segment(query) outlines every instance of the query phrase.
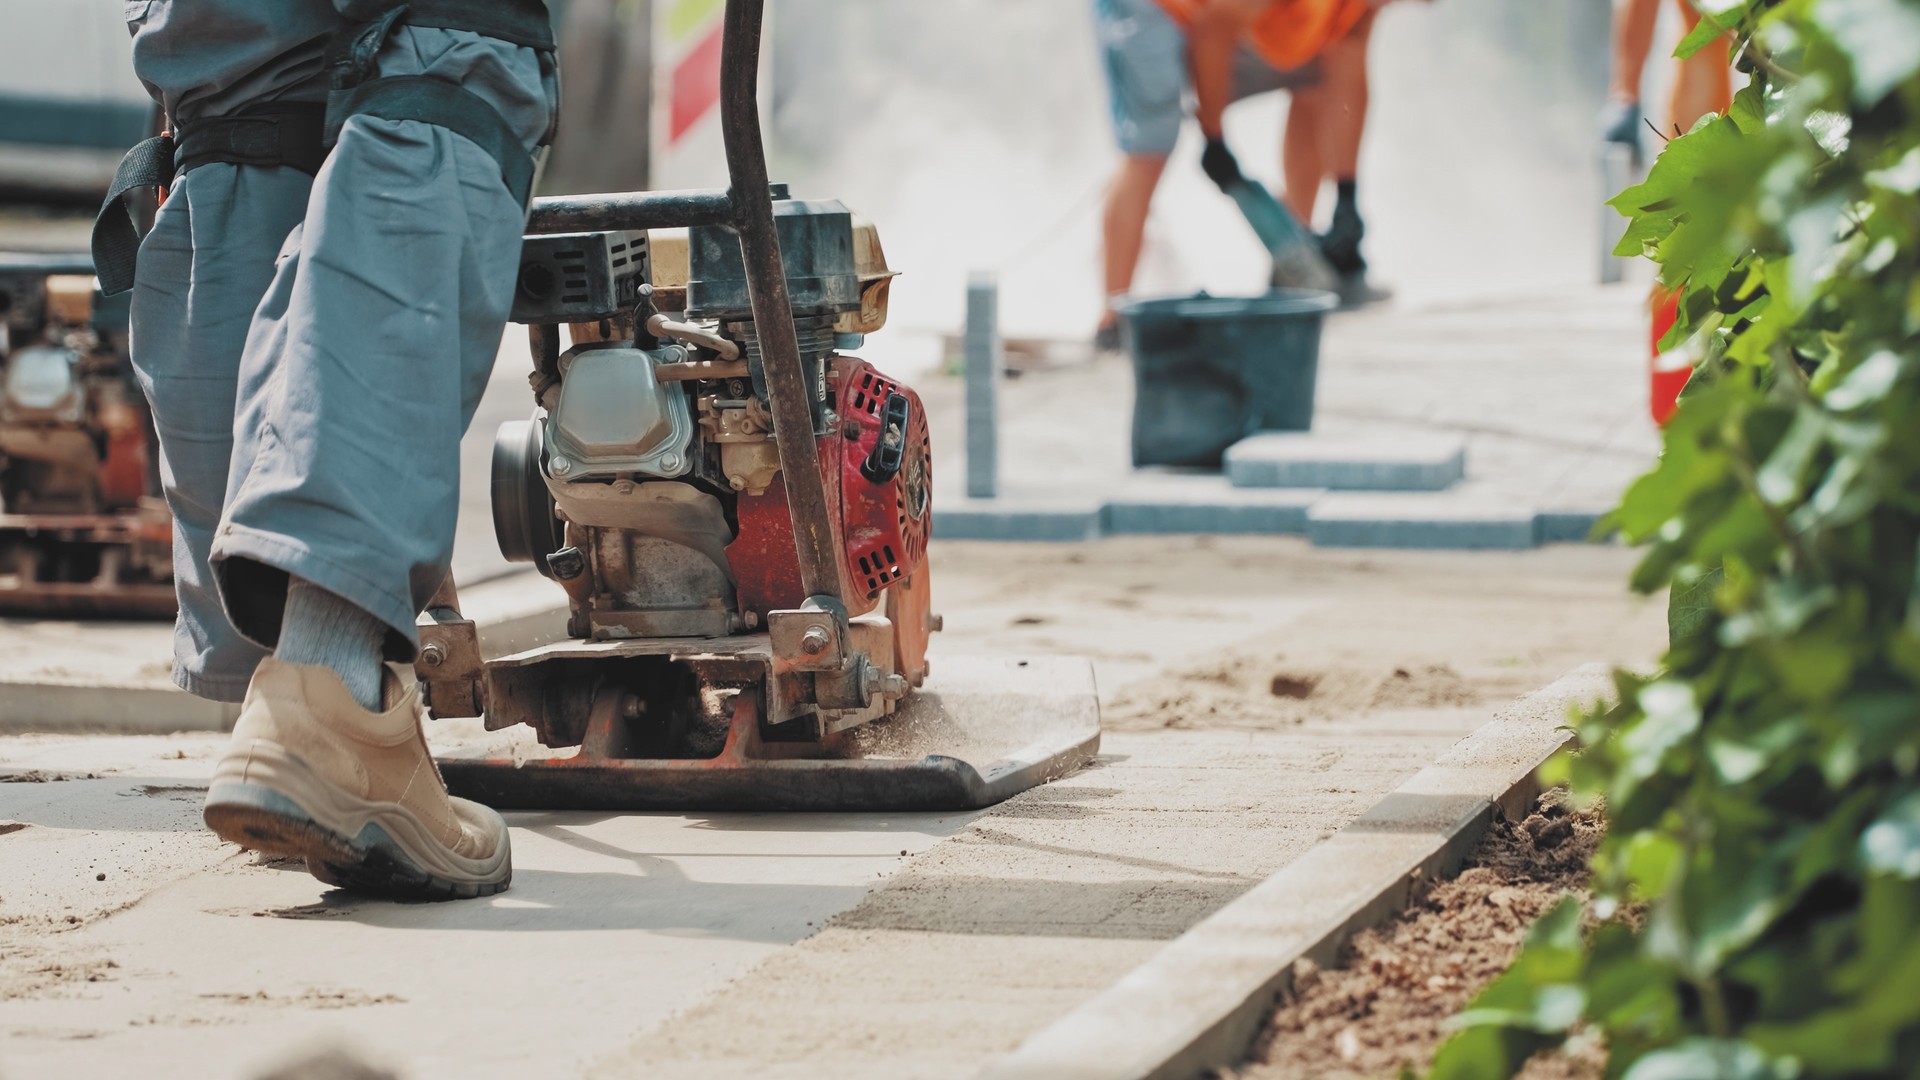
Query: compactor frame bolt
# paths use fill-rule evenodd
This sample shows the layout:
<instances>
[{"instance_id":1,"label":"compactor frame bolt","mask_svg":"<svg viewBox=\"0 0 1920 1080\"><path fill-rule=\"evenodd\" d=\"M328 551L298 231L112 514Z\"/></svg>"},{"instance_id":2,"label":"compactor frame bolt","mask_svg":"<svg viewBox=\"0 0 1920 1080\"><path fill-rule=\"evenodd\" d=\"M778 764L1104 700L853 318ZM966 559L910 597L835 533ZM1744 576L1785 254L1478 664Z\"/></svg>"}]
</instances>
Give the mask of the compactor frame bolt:
<instances>
[{"instance_id":1,"label":"compactor frame bolt","mask_svg":"<svg viewBox=\"0 0 1920 1080\"><path fill-rule=\"evenodd\" d=\"M446 661L446 652L443 646L437 642L431 642L421 646L420 659L426 666L433 667L441 666Z\"/></svg>"},{"instance_id":2,"label":"compactor frame bolt","mask_svg":"<svg viewBox=\"0 0 1920 1080\"><path fill-rule=\"evenodd\" d=\"M830 636L824 628L814 627L805 632L800 641L800 647L803 652L811 656L818 655L825 651L830 643Z\"/></svg>"}]
</instances>

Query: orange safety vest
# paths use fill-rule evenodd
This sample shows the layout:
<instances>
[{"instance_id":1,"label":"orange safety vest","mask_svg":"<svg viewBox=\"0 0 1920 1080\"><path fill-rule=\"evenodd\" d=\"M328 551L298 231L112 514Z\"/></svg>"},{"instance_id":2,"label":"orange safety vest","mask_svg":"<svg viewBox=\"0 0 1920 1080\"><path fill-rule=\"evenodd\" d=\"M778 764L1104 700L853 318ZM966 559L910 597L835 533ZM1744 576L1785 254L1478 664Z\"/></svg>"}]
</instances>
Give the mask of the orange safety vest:
<instances>
[{"instance_id":1,"label":"orange safety vest","mask_svg":"<svg viewBox=\"0 0 1920 1080\"><path fill-rule=\"evenodd\" d=\"M1286 71L1301 67L1316 58L1329 46L1349 33L1371 7L1366 0L1273 0L1249 27L1249 43L1261 57L1278 70ZM1168 13L1184 27L1190 25L1199 0L1158 0Z\"/></svg>"}]
</instances>

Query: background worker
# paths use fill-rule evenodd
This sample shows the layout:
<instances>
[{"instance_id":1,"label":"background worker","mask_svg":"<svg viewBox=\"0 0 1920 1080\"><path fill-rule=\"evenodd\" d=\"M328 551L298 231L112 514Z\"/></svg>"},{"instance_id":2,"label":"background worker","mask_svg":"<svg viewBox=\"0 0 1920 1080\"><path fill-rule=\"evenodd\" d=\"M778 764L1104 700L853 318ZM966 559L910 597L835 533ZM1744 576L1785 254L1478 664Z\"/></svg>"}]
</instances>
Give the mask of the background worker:
<instances>
[{"instance_id":1,"label":"background worker","mask_svg":"<svg viewBox=\"0 0 1920 1080\"><path fill-rule=\"evenodd\" d=\"M512 874L505 823L491 809L449 797L423 740L417 688L385 665L411 662L419 645L414 618L448 574L457 504L459 441L484 391L510 307L536 149L551 138L558 89L546 10L537 0L137 0L126 7L136 73L164 109L177 144L144 144L128 157L95 232L95 262L108 292L133 284L131 356L153 409L167 497L176 521L176 682L204 698L245 701L227 755L217 763L204 817L221 837L269 854L303 857L320 880L366 892L417 897L477 896L503 889ZM171 186L134 267L121 190L151 182Z\"/></svg>"},{"instance_id":2,"label":"background worker","mask_svg":"<svg viewBox=\"0 0 1920 1080\"><path fill-rule=\"evenodd\" d=\"M1183 121L1185 90L1193 87L1200 126L1209 143L1203 163L1218 183L1238 175L1238 165L1220 137L1223 112L1228 102L1282 87L1293 91L1284 138L1283 163L1287 200L1298 219L1310 225L1323 179L1333 178L1339 199L1322 247L1351 301L1370 297L1360 245L1365 229L1357 207L1357 164L1367 105L1366 55L1373 10L1388 0L1094 0L1094 20L1108 85L1114 130L1123 158L1108 189L1102 219L1102 259L1107 306L1094 339L1098 348L1118 347L1118 322L1113 306L1130 291L1141 252L1150 203Z\"/></svg>"},{"instance_id":3,"label":"background worker","mask_svg":"<svg viewBox=\"0 0 1920 1080\"><path fill-rule=\"evenodd\" d=\"M1614 10L1610 88L1600 121L1602 141L1629 146L1639 152L1644 113L1641 103L1641 90L1646 64L1653 46L1662 0L1618 0ZM1659 131L1667 138L1686 131L1702 116L1723 112L1731 106L1730 41L1723 35L1686 60L1676 60L1665 125ZM1702 17L1688 0L1676 0L1687 32L1693 31Z\"/></svg>"}]
</instances>

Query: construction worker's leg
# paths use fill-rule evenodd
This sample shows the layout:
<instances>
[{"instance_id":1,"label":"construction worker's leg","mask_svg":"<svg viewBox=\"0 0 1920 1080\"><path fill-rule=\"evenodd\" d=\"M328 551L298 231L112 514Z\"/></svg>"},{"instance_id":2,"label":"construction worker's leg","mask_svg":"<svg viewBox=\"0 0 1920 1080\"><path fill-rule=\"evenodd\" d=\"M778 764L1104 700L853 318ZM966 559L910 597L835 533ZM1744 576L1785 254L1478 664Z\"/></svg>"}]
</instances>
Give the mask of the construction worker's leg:
<instances>
[{"instance_id":1,"label":"construction worker's leg","mask_svg":"<svg viewBox=\"0 0 1920 1080\"><path fill-rule=\"evenodd\" d=\"M1094 22L1107 83L1114 134L1123 158L1107 190L1102 217L1103 283L1107 300L1095 342L1117 348L1117 318L1111 305L1130 290L1142 247L1149 206L1168 157L1176 144L1183 115L1182 97L1186 83L1185 43L1179 30L1153 0L1093 0Z\"/></svg>"},{"instance_id":2,"label":"construction worker's leg","mask_svg":"<svg viewBox=\"0 0 1920 1080\"><path fill-rule=\"evenodd\" d=\"M1723 34L1689 58L1677 62L1669 107L1669 130L1686 131L1703 116L1725 112L1731 106L1730 40ZM1686 0L1678 0L1689 32L1699 24L1700 14Z\"/></svg>"},{"instance_id":3,"label":"construction worker's leg","mask_svg":"<svg viewBox=\"0 0 1920 1080\"><path fill-rule=\"evenodd\" d=\"M233 449L233 429L240 358L254 311L273 278L276 255L304 212L312 179L294 169L208 164L178 180L142 246L131 310L134 367L151 404L159 444L161 478L174 521L175 577L180 606L175 635L174 679L186 690L215 700L240 701L264 650L236 633L225 615L207 560L224 504Z\"/></svg>"},{"instance_id":4,"label":"construction worker's leg","mask_svg":"<svg viewBox=\"0 0 1920 1080\"><path fill-rule=\"evenodd\" d=\"M1143 245L1145 227L1152 197L1168 160L1165 155L1140 155L1124 156L1107 190L1102 218L1104 286L1110 301L1122 297L1130 290Z\"/></svg>"},{"instance_id":5,"label":"construction worker's leg","mask_svg":"<svg viewBox=\"0 0 1920 1080\"><path fill-rule=\"evenodd\" d=\"M1294 215L1307 227L1311 227L1320 189L1327 172L1319 123L1324 106L1316 98L1316 85L1306 85L1295 89L1289 104L1282 144L1282 172L1285 184L1285 198Z\"/></svg>"},{"instance_id":6,"label":"construction worker's leg","mask_svg":"<svg viewBox=\"0 0 1920 1080\"><path fill-rule=\"evenodd\" d=\"M487 382L511 301L525 210L503 181L501 163L472 141L434 123L357 115L347 120L315 184L303 226L254 319L240 373L235 462L226 514L213 544L213 563L229 618L249 638L268 648L280 644L290 596L324 622L317 648L366 643L365 662L331 664L363 707L381 707L379 660L411 661L418 646L414 617L448 573L458 500L459 443ZM464 88L489 104L529 151L548 135L554 110L553 73L542 53L464 31L399 26L377 52L379 76L424 76Z\"/></svg>"},{"instance_id":7,"label":"construction worker's leg","mask_svg":"<svg viewBox=\"0 0 1920 1080\"><path fill-rule=\"evenodd\" d=\"M213 546L213 566L228 616L243 634L276 652L257 671L227 754L216 765L203 814L216 835L269 854L300 857L321 881L364 892L423 899L490 895L511 881L510 841L504 819L488 808L449 796L423 740L415 684L392 676L381 660L410 661L418 647L414 618L448 573L458 501L459 443L485 387L510 306L525 219L524 192L509 189L504 139L529 152L550 134L556 94L550 54L465 31L376 22L359 26L345 58L368 61L376 77L420 78L386 85L400 94L351 98L336 146L316 178L306 216L254 320L241 365L230 498ZM491 153L455 126L493 144Z\"/></svg>"},{"instance_id":8,"label":"construction worker's leg","mask_svg":"<svg viewBox=\"0 0 1920 1080\"><path fill-rule=\"evenodd\" d=\"M1612 28L1612 49L1609 96L1613 100L1637 106L1646 63L1652 48L1657 25L1660 0L1617 0L1614 9Z\"/></svg>"},{"instance_id":9,"label":"construction worker's leg","mask_svg":"<svg viewBox=\"0 0 1920 1080\"><path fill-rule=\"evenodd\" d=\"M135 371L153 409L164 491L174 518L174 564L180 607L175 634L174 679L200 697L238 702L265 650L237 634L225 616L208 565L209 550L224 505L231 458L238 372L250 321L274 274L276 258L305 210L312 177L294 168L205 163L178 177L140 250L131 302L131 348ZM160 1L128 6L136 72L162 101L177 124L230 113L260 94L279 100L320 100L321 45L335 17L328 2L281 5L279 22L259 22L252 2L176 4Z\"/></svg>"},{"instance_id":10,"label":"construction worker's leg","mask_svg":"<svg viewBox=\"0 0 1920 1080\"><path fill-rule=\"evenodd\" d=\"M1335 183L1337 200L1323 250L1333 268L1345 276L1362 272L1366 264L1359 251L1365 229L1357 207L1357 172L1369 101L1367 55L1373 18L1369 13L1346 36L1331 44L1321 57L1322 79L1307 95L1313 123L1320 134L1321 152L1327 174Z\"/></svg>"}]
</instances>

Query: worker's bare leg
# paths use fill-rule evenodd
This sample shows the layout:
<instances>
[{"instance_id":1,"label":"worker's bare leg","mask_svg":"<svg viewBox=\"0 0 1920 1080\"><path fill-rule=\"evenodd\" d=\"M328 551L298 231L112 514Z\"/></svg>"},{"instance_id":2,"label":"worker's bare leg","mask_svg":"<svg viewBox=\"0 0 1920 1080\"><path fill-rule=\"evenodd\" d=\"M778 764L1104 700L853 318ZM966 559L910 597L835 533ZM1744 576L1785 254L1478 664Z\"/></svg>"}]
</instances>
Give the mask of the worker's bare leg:
<instances>
[{"instance_id":1,"label":"worker's bare leg","mask_svg":"<svg viewBox=\"0 0 1920 1080\"><path fill-rule=\"evenodd\" d=\"M1677 62L1669 103L1669 134L1687 131L1701 116L1725 112L1731 105L1730 40L1723 34L1691 57ZM1686 0L1678 0L1687 29L1691 31L1699 23L1701 16Z\"/></svg>"},{"instance_id":2,"label":"worker's bare leg","mask_svg":"<svg viewBox=\"0 0 1920 1080\"><path fill-rule=\"evenodd\" d=\"M1289 106L1282 144L1282 170L1285 186L1285 200L1297 219L1311 229L1321 186L1327 173L1319 124L1321 110L1302 100L1310 94L1311 86L1295 89Z\"/></svg>"},{"instance_id":3,"label":"worker's bare leg","mask_svg":"<svg viewBox=\"0 0 1920 1080\"><path fill-rule=\"evenodd\" d=\"M1641 88L1646 63L1653 45L1661 0L1616 0L1613 16L1610 83L1607 100L1602 110L1599 123L1601 141L1627 146L1637 154L1640 146L1642 121Z\"/></svg>"},{"instance_id":4,"label":"worker's bare leg","mask_svg":"<svg viewBox=\"0 0 1920 1080\"><path fill-rule=\"evenodd\" d=\"M1179 28L1155 0L1091 0L1093 24L1107 85L1115 141L1123 157L1106 192L1102 221L1102 265L1106 301L1094 340L1098 348L1118 348L1119 341L1114 302L1130 289L1141 251L1150 203L1168 157L1176 145L1183 117L1182 95L1186 86L1185 45Z\"/></svg>"},{"instance_id":5,"label":"worker's bare leg","mask_svg":"<svg viewBox=\"0 0 1920 1080\"><path fill-rule=\"evenodd\" d=\"M1311 223L1322 175L1334 181L1337 203L1321 248L1328 262L1355 291L1352 300L1361 299L1366 262L1360 251L1365 227L1357 206L1357 172L1369 104L1367 57L1373 18L1369 13L1346 36L1329 46L1320 60L1320 80L1296 90L1289 115L1287 144L1290 156L1287 172L1290 201L1301 221ZM1308 135L1316 137L1317 154L1306 151ZM1298 145L1303 159L1295 165L1290 154ZM1309 161L1318 169L1309 177Z\"/></svg>"},{"instance_id":6,"label":"worker's bare leg","mask_svg":"<svg viewBox=\"0 0 1920 1080\"><path fill-rule=\"evenodd\" d=\"M1102 257L1104 290L1109 302L1100 322L1102 328L1113 326L1117 318L1111 304L1130 291L1143 246L1145 227L1152 198L1168 159L1164 156L1146 155L1125 156L1107 190L1102 219Z\"/></svg>"},{"instance_id":7,"label":"worker's bare leg","mask_svg":"<svg viewBox=\"0 0 1920 1080\"><path fill-rule=\"evenodd\" d=\"M1645 66L1652 48L1657 25L1660 0L1618 0L1615 6L1612 28L1612 70L1610 76L1609 97L1616 101L1635 104L1639 102Z\"/></svg>"}]
</instances>

